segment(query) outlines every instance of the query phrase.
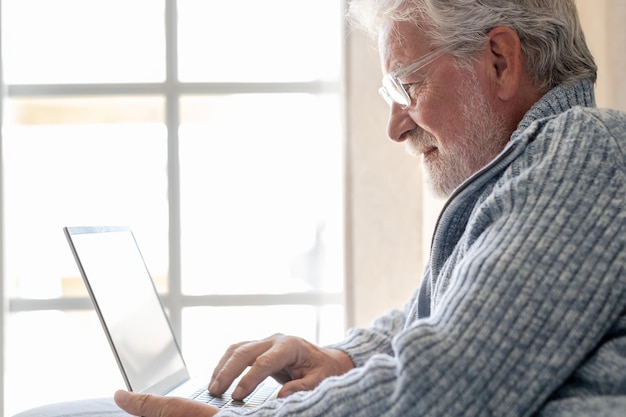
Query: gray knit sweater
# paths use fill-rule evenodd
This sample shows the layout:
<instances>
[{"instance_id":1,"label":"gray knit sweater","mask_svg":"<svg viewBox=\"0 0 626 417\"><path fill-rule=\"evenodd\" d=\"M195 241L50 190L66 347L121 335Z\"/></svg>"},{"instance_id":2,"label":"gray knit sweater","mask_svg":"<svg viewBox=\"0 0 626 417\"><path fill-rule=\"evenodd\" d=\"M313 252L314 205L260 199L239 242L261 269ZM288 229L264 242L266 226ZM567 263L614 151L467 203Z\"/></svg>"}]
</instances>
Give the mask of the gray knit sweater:
<instances>
[{"instance_id":1,"label":"gray knit sweater","mask_svg":"<svg viewBox=\"0 0 626 417\"><path fill-rule=\"evenodd\" d=\"M392 311L377 320L370 328L351 330L339 347L349 354L357 367L343 376L327 379L314 391L296 394L255 411L225 410L219 416L247 414L261 416L527 416L626 415L626 114L594 108L593 83L585 81L575 85L557 87L548 93L526 114L504 152L464 184L451 197L441 213L433 239L429 266L425 271L421 288L401 311Z\"/></svg>"}]
</instances>

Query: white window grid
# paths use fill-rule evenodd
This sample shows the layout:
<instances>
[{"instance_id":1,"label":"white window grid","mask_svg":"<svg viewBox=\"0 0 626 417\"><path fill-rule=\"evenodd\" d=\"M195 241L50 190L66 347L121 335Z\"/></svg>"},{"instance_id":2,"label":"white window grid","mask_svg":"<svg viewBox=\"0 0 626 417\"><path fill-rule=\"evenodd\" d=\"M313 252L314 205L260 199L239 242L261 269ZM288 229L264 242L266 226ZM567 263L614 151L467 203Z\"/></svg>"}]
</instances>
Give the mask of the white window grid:
<instances>
[{"instance_id":1,"label":"white window grid","mask_svg":"<svg viewBox=\"0 0 626 417\"><path fill-rule=\"evenodd\" d=\"M0 32L0 85L2 89L0 96L0 145L2 144L3 108L3 97L16 98L41 97L132 96L156 96L165 97L168 156L167 174L168 178L169 229L169 249L168 292L161 298L167 309L172 328L177 338L181 341L182 327L182 310L187 307L206 306L219 307L289 305L303 305L319 307L326 305L344 305L344 294L319 290L303 293L231 295L227 294L205 295L186 295L182 293L181 282L180 221L179 140L178 136L180 97L195 95L286 93L341 94L343 90L341 81L273 82L246 83L182 82L178 79L177 27L176 0L165 0L166 80L160 83L132 83L5 85L2 70L2 38ZM4 341L5 318L7 313L49 310L88 310L94 308L88 297L62 297L50 299L28 299L8 298L4 268L5 262L0 263L0 375L4 376ZM0 203L0 261L4 260L4 220L3 205ZM0 389L0 417L4 414L4 390ZM3 192L2 166L0 162L0 196ZM0 0L0 21L2 16L2 4ZM2 160L2 146L0 146L0 161Z\"/></svg>"}]
</instances>

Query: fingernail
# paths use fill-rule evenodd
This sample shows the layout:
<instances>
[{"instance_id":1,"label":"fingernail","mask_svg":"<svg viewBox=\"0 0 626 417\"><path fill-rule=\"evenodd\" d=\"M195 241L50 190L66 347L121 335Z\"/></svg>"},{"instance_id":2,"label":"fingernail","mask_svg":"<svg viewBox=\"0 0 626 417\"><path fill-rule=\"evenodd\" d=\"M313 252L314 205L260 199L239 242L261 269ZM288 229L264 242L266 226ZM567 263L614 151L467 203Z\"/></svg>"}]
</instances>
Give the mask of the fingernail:
<instances>
[{"instance_id":1,"label":"fingernail","mask_svg":"<svg viewBox=\"0 0 626 417\"><path fill-rule=\"evenodd\" d=\"M243 399L242 392L243 391L241 387L237 387L233 392L231 396L233 399L237 400L241 400Z\"/></svg>"},{"instance_id":2,"label":"fingernail","mask_svg":"<svg viewBox=\"0 0 626 417\"><path fill-rule=\"evenodd\" d=\"M219 392L219 385L217 381L213 381L209 386L209 392L214 394L215 393Z\"/></svg>"}]
</instances>

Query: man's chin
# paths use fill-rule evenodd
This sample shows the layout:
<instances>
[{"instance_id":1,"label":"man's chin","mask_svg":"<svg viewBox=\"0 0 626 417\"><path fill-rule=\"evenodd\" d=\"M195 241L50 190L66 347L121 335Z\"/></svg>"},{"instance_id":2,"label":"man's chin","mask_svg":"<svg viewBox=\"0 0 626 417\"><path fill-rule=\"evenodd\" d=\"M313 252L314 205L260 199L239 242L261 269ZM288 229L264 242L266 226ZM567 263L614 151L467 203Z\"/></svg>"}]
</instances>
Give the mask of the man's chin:
<instances>
[{"instance_id":1,"label":"man's chin","mask_svg":"<svg viewBox=\"0 0 626 417\"><path fill-rule=\"evenodd\" d=\"M429 177L427 177L426 182L427 187L430 192L435 198L446 199L450 196L451 192L450 192L444 187L439 184L434 183Z\"/></svg>"},{"instance_id":2,"label":"man's chin","mask_svg":"<svg viewBox=\"0 0 626 417\"><path fill-rule=\"evenodd\" d=\"M435 161L430 161L424 160L423 167L425 172L426 184L430 191L435 197L444 199L448 198L457 187L463 180L459 180L460 174L456 172L454 167L445 168L437 165Z\"/></svg>"}]
</instances>

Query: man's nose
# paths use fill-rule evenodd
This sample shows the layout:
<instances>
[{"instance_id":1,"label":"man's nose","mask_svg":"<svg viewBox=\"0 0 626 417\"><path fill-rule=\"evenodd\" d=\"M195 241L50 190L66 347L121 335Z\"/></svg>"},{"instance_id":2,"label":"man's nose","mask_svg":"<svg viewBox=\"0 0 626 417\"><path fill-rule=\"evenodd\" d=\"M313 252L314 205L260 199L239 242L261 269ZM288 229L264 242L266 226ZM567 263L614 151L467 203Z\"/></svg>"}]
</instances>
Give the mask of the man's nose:
<instances>
[{"instance_id":1,"label":"man's nose","mask_svg":"<svg viewBox=\"0 0 626 417\"><path fill-rule=\"evenodd\" d=\"M387 133L390 139L396 142L403 142L409 137L408 133L415 129L418 126L410 116L408 109L403 109L400 104L395 103L390 107L387 129Z\"/></svg>"}]
</instances>

